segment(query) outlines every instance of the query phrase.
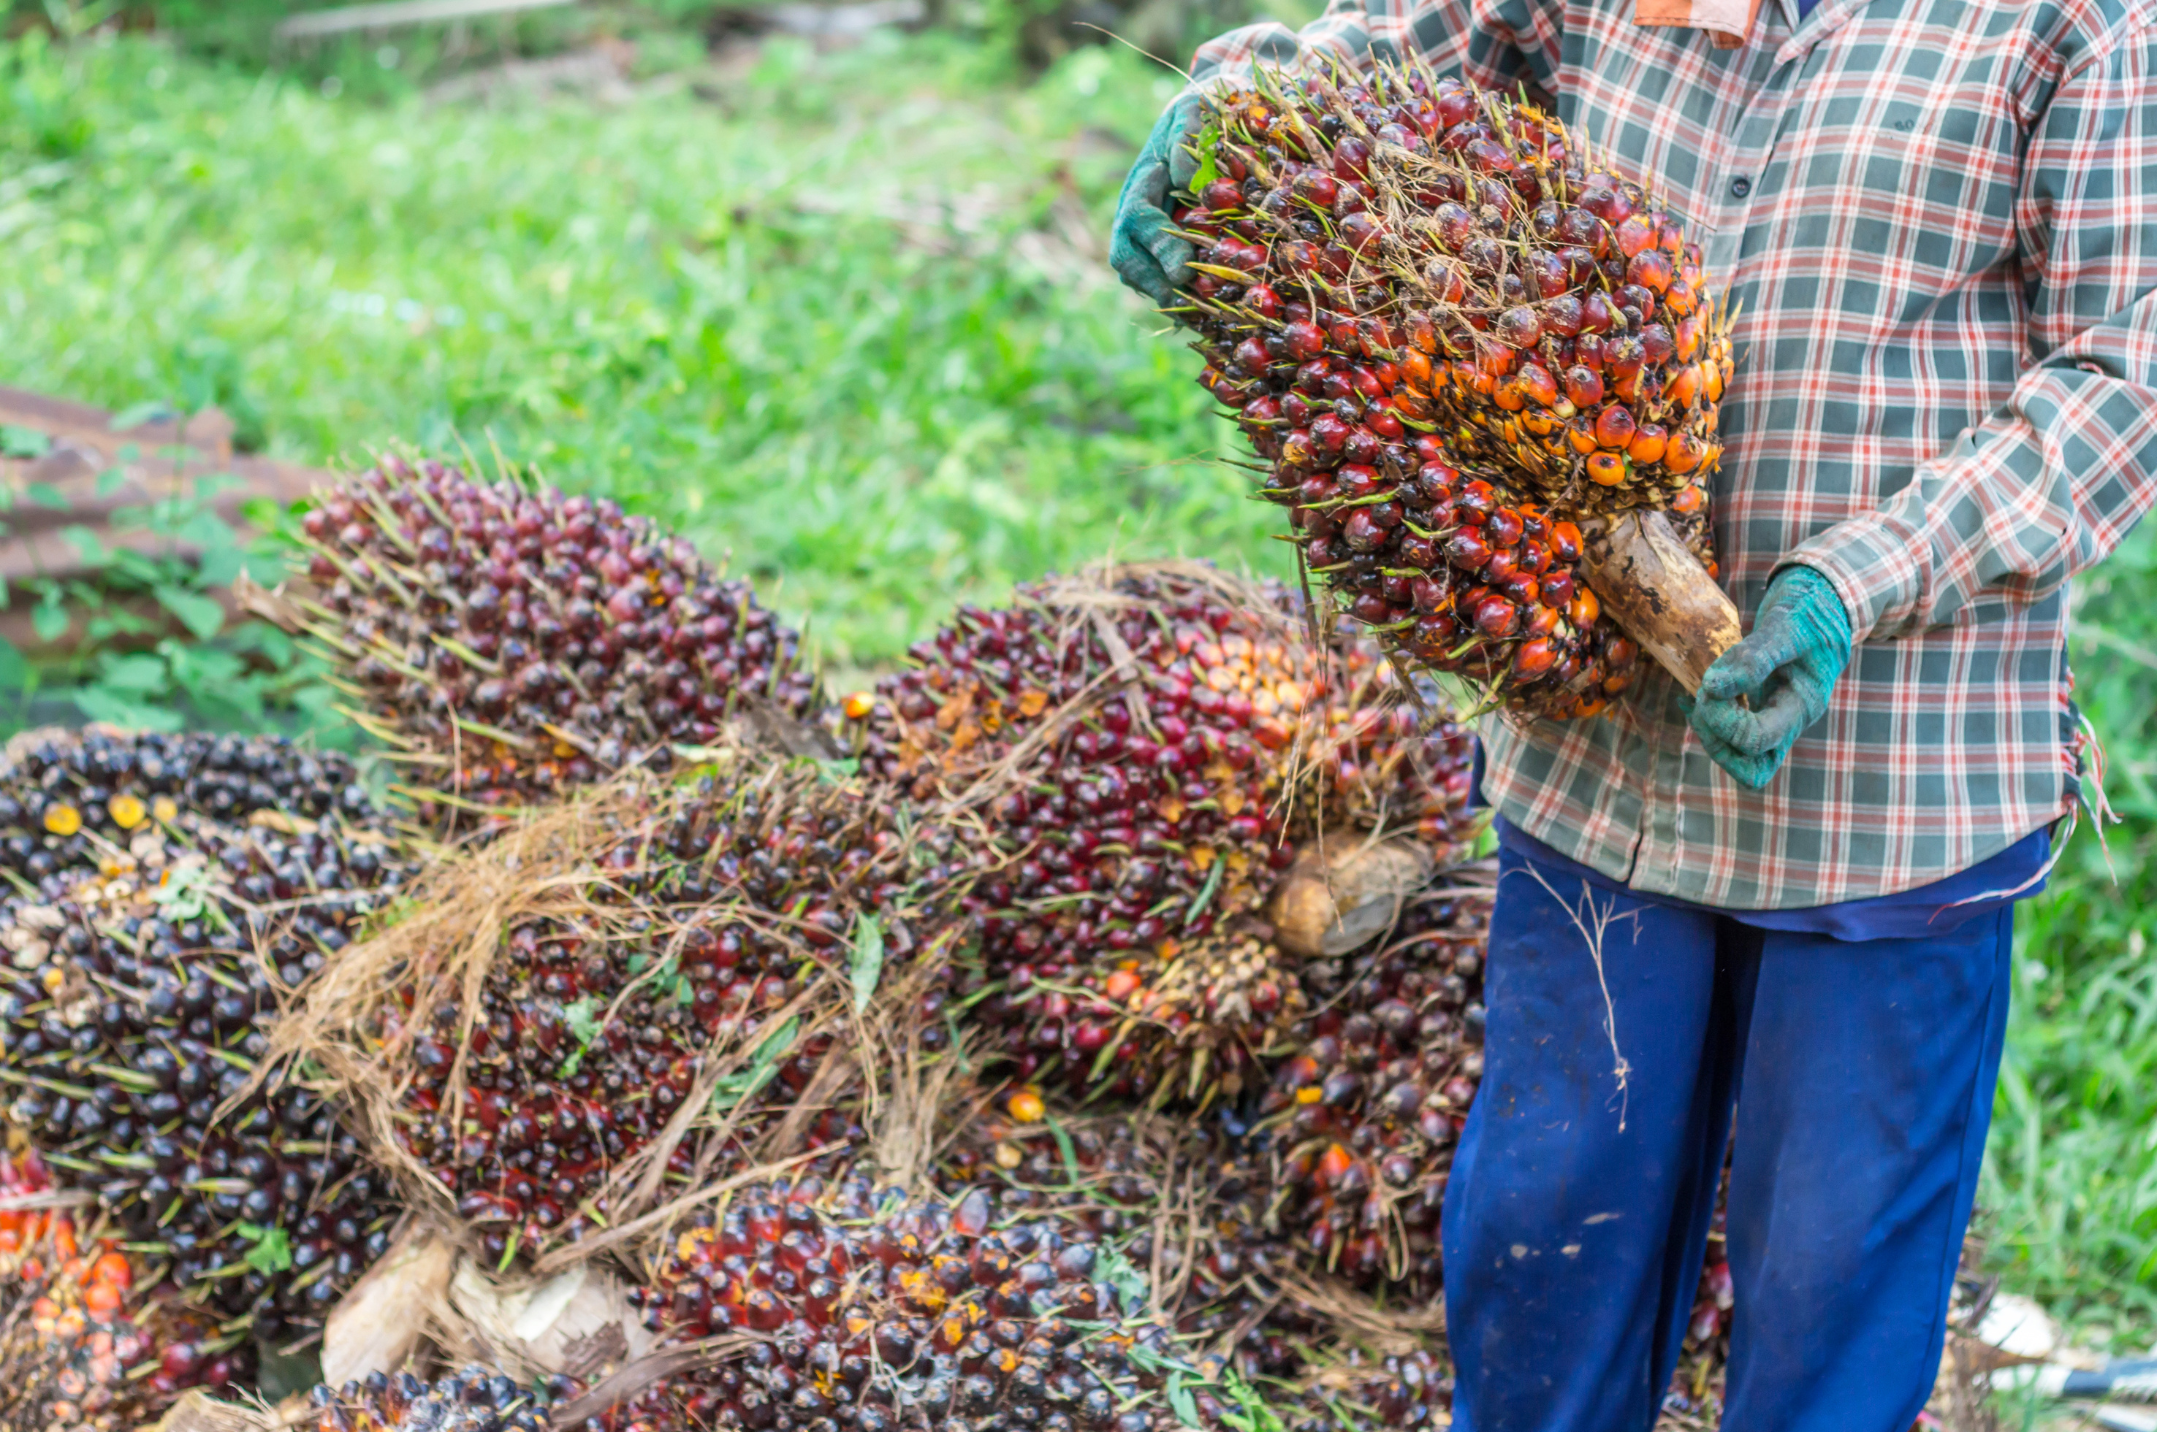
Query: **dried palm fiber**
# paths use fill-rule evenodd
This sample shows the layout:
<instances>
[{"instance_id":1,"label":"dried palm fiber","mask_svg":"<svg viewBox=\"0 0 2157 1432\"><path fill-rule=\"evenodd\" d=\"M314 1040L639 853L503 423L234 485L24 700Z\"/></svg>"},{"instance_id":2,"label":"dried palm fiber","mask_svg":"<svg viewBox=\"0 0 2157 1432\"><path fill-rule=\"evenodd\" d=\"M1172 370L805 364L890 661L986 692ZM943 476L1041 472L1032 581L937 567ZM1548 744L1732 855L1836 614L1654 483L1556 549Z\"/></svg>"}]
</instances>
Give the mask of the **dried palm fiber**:
<instances>
[{"instance_id":1,"label":"dried palm fiber","mask_svg":"<svg viewBox=\"0 0 2157 1432\"><path fill-rule=\"evenodd\" d=\"M1238 1374L1289 1427L1422 1426L1450 1402L1451 1383L1436 1311L1380 1305L1305 1266L1294 1243L1266 1227L1269 1196L1264 1161L1251 1159L1233 1119L1202 1121L1158 1115L1092 1114L1066 1109L1027 1124L992 1111L975 1120L939 1171L939 1181L954 1192L983 1182L997 1187L1008 1214L1084 1228L1101 1250L1097 1270L1171 1327L1188 1360Z\"/></svg>"},{"instance_id":2,"label":"dried palm fiber","mask_svg":"<svg viewBox=\"0 0 2157 1432\"><path fill-rule=\"evenodd\" d=\"M8 1089L7 1115L73 1182L97 1195L135 1245L165 1261L184 1295L272 1345L302 1335L386 1240L388 1190L330 1104L301 1089L240 1093L267 1048L267 1031L288 988L334 960L363 922L399 887L410 867L347 759L277 740L91 731L18 739L0 776L0 866L16 889L0 906L0 942L10 953L0 981L0 1079Z\"/></svg>"},{"instance_id":3,"label":"dried palm fiber","mask_svg":"<svg viewBox=\"0 0 2157 1432\"><path fill-rule=\"evenodd\" d=\"M348 698L348 713L408 765L422 816L441 824L538 800L637 761L666 765L673 744L706 745L742 721L789 729L811 711L815 680L797 659L798 637L757 604L746 584L722 579L682 537L671 537L612 502L524 484L505 472L491 483L435 461L394 456L318 497L303 523L306 574L319 595L264 604L268 611L312 637Z\"/></svg>"},{"instance_id":4,"label":"dried palm fiber","mask_svg":"<svg viewBox=\"0 0 2157 1432\"><path fill-rule=\"evenodd\" d=\"M1639 648L1603 614L1581 571L1583 519L1640 507L1699 514L1719 454L1715 407L1731 369L1728 329L1680 223L1665 205L1597 160L1550 115L1419 66L1380 64L1363 73L1294 74L1261 65L1248 88L1218 93L1197 145L1201 166L1178 220L1202 250L1184 312L1198 330L1204 383L1234 414L1266 465L1263 495L1290 510L1305 564L1349 613L1418 665L1474 679L1487 700L1558 718L1593 715L1632 681Z\"/></svg>"},{"instance_id":5,"label":"dried palm fiber","mask_svg":"<svg viewBox=\"0 0 2157 1432\"><path fill-rule=\"evenodd\" d=\"M94 1196L60 1187L36 1151L20 1147L0 1156L0 1425L24 1431L115 1432L144 1424L189 1386L221 1387L246 1375L245 1333L219 1336L216 1320L178 1300L163 1279L164 1266L122 1248L119 1230L97 1209Z\"/></svg>"},{"instance_id":6,"label":"dried palm fiber","mask_svg":"<svg viewBox=\"0 0 2157 1432\"><path fill-rule=\"evenodd\" d=\"M762 1157L848 1147L862 1139L859 1066L887 1052L856 1000L910 961L936 970L942 942L923 915L933 833L826 765L742 749L710 752L675 783L638 772L581 793L428 870L394 919L312 985L270 1041L274 1058L322 1070L326 1087L359 1108L376 1154L400 1173L412 1204L442 1209L468 1228L490 1267L537 1255L543 1268L611 1246L682 1191ZM949 1037L940 1023L922 1035L931 1047ZM907 981L910 1019L922 994Z\"/></svg>"},{"instance_id":7,"label":"dried palm fiber","mask_svg":"<svg viewBox=\"0 0 2157 1432\"><path fill-rule=\"evenodd\" d=\"M1053 1076L1128 1096L1242 1087L1252 1046L1286 1016L1291 983L1269 966L1258 912L1297 847L1331 825L1346 839L1400 837L1432 864L1452 856L1464 834L1467 737L1440 722L1430 734L1373 646L1338 640L1315 646L1288 593L1187 562L1107 566L1026 589L1005 609L969 608L912 654L918 664L847 700L837 723L868 773L900 784L914 799L979 818L975 871L957 901L979 938L956 996L1020 1083Z\"/></svg>"}]
</instances>

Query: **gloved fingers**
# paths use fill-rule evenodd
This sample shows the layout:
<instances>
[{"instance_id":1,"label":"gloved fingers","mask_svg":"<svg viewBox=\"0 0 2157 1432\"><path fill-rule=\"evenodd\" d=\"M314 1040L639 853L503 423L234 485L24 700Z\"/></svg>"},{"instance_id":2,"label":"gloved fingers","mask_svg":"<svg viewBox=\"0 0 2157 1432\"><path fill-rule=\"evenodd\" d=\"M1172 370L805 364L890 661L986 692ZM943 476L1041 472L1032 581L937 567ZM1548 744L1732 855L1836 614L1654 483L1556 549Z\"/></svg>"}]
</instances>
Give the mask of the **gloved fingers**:
<instances>
[{"instance_id":1,"label":"gloved fingers","mask_svg":"<svg viewBox=\"0 0 2157 1432\"><path fill-rule=\"evenodd\" d=\"M1179 301L1175 287L1154 255L1119 227L1112 237L1109 254L1109 262L1121 281L1150 299L1159 307L1170 307Z\"/></svg>"},{"instance_id":2,"label":"gloved fingers","mask_svg":"<svg viewBox=\"0 0 2157 1432\"><path fill-rule=\"evenodd\" d=\"M1703 748L1713 761L1735 780L1753 791L1763 789L1772 780L1787 752L1780 750L1763 753L1741 750L1726 743L1696 725L1695 729L1701 740Z\"/></svg>"},{"instance_id":3,"label":"gloved fingers","mask_svg":"<svg viewBox=\"0 0 2157 1432\"><path fill-rule=\"evenodd\" d=\"M1772 674L1795 657L1797 645L1787 620L1776 612L1761 617L1754 632L1722 654L1703 676L1698 696L1704 700L1733 701L1741 697L1756 698Z\"/></svg>"},{"instance_id":4,"label":"gloved fingers","mask_svg":"<svg viewBox=\"0 0 2157 1432\"><path fill-rule=\"evenodd\" d=\"M1778 683L1756 710L1747 714L1751 719L1747 739L1740 743L1743 748L1757 752L1787 748L1816 717L1804 692L1795 685L1786 681Z\"/></svg>"},{"instance_id":5,"label":"gloved fingers","mask_svg":"<svg viewBox=\"0 0 2157 1432\"><path fill-rule=\"evenodd\" d=\"M1149 232L1145 240L1146 246L1171 289L1183 287L1191 281L1188 266L1196 252L1194 245L1172 233L1166 224ZM1181 299L1170 299L1163 302L1177 302Z\"/></svg>"},{"instance_id":6,"label":"gloved fingers","mask_svg":"<svg viewBox=\"0 0 2157 1432\"><path fill-rule=\"evenodd\" d=\"M1171 178L1165 158L1150 143L1128 173L1119 194L1116 221L1118 227L1137 214L1149 209L1166 217L1165 206L1171 187Z\"/></svg>"}]
</instances>

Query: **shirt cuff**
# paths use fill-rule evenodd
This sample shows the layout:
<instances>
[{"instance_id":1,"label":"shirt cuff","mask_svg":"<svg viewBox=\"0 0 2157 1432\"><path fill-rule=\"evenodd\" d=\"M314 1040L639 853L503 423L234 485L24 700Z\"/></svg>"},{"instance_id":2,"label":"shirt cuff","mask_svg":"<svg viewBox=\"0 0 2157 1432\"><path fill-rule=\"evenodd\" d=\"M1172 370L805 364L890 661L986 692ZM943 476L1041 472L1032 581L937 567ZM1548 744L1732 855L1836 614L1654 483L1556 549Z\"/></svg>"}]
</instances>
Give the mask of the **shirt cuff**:
<instances>
[{"instance_id":1,"label":"shirt cuff","mask_svg":"<svg viewBox=\"0 0 2157 1432\"><path fill-rule=\"evenodd\" d=\"M1853 644L1875 636L1897 636L1916 616L1925 582L1925 558L1929 549L1917 533L1883 514L1872 513L1834 525L1794 548L1777 561L1775 570L1802 565L1818 572L1829 581L1850 616Z\"/></svg>"}]
</instances>

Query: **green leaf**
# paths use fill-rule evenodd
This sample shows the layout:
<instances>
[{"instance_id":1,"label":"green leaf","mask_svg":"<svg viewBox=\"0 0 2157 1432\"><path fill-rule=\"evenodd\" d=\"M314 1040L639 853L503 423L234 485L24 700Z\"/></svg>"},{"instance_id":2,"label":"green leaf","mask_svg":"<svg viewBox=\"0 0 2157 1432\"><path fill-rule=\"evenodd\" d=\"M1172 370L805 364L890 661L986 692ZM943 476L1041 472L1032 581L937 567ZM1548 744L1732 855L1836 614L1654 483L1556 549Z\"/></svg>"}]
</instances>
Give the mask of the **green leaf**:
<instances>
[{"instance_id":1,"label":"green leaf","mask_svg":"<svg viewBox=\"0 0 2157 1432\"><path fill-rule=\"evenodd\" d=\"M161 400L151 400L132 405L115 414L109 426L113 432L124 432L152 422L169 419L175 416L171 408Z\"/></svg>"},{"instance_id":2,"label":"green leaf","mask_svg":"<svg viewBox=\"0 0 2157 1432\"><path fill-rule=\"evenodd\" d=\"M1285 1425L1281 1417L1267 1404L1258 1390L1231 1369L1224 1372L1221 1388L1225 1395L1237 1404L1237 1410L1223 1412L1222 1423L1240 1432L1285 1432Z\"/></svg>"},{"instance_id":3,"label":"green leaf","mask_svg":"<svg viewBox=\"0 0 2157 1432\"><path fill-rule=\"evenodd\" d=\"M713 1091L713 1109L721 1113L728 1113L756 1094L775 1075L778 1062L790 1052L801 1025L801 1018L797 1015L789 1018L760 1042L748 1067L720 1080Z\"/></svg>"},{"instance_id":4,"label":"green leaf","mask_svg":"<svg viewBox=\"0 0 2157 1432\"><path fill-rule=\"evenodd\" d=\"M879 923L869 914L858 916L850 960L850 972L856 1014L866 1012L879 984L885 959L885 943Z\"/></svg>"},{"instance_id":5,"label":"green leaf","mask_svg":"<svg viewBox=\"0 0 2157 1432\"><path fill-rule=\"evenodd\" d=\"M1100 1248L1095 1268L1098 1279L1115 1289L1126 1307L1142 1307L1151 1301L1151 1285L1149 1275L1133 1265L1119 1246L1103 1244Z\"/></svg>"},{"instance_id":6,"label":"green leaf","mask_svg":"<svg viewBox=\"0 0 2157 1432\"><path fill-rule=\"evenodd\" d=\"M577 1073L591 1045L603 1031L603 1022L596 1016L597 1002L593 996L584 996L563 1007L562 1014L564 1024L568 1031L578 1042L578 1046L563 1062L558 1071L557 1078L568 1079Z\"/></svg>"},{"instance_id":7,"label":"green leaf","mask_svg":"<svg viewBox=\"0 0 2157 1432\"><path fill-rule=\"evenodd\" d=\"M69 616L63 604L57 601L45 600L34 608L31 615L33 629L40 640L49 643L58 640L69 627Z\"/></svg>"},{"instance_id":8,"label":"green leaf","mask_svg":"<svg viewBox=\"0 0 2157 1432\"><path fill-rule=\"evenodd\" d=\"M61 536L80 553L85 563L92 567L101 567L109 563L112 558L103 543L91 529L79 524L72 524L62 529Z\"/></svg>"},{"instance_id":9,"label":"green leaf","mask_svg":"<svg viewBox=\"0 0 2157 1432\"><path fill-rule=\"evenodd\" d=\"M1198 155L1198 166L1189 185L1190 192L1195 195L1220 176L1215 154L1221 139L1221 123L1217 116L1208 120L1192 144Z\"/></svg>"},{"instance_id":10,"label":"green leaf","mask_svg":"<svg viewBox=\"0 0 2157 1432\"><path fill-rule=\"evenodd\" d=\"M126 481L126 473L123 467L115 466L104 471L97 477L95 490L99 498L107 498L119 491Z\"/></svg>"},{"instance_id":11,"label":"green leaf","mask_svg":"<svg viewBox=\"0 0 2157 1432\"><path fill-rule=\"evenodd\" d=\"M51 450L51 439L41 431L14 425L0 425L0 455L21 459L35 459L43 456Z\"/></svg>"},{"instance_id":12,"label":"green leaf","mask_svg":"<svg viewBox=\"0 0 2157 1432\"><path fill-rule=\"evenodd\" d=\"M1192 1394L1181 1371L1170 1374L1165 1387L1166 1398L1179 1421L1188 1427L1199 1428L1203 1426Z\"/></svg>"},{"instance_id":13,"label":"green leaf","mask_svg":"<svg viewBox=\"0 0 2157 1432\"><path fill-rule=\"evenodd\" d=\"M155 586L154 593L159 603L176 617L199 640L207 640L215 635L223 625L224 613L222 606L214 599L170 583Z\"/></svg>"},{"instance_id":14,"label":"green leaf","mask_svg":"<svg viewBox=\"0 0 2157 1432\"><path fill-rule=\"evenodd\" d=\"M27 685L31 676L29 664L18 648L0 637L0 689L19 689Z\"/></svg>"},{"instance_id":15,"label":"green leaf","mask_svg":"<svg viewBox=\"0 0 2157 1432\"><path fill-rule=\"evenodd\" d=\"M44 482L33 482L26 485L25 494L30 501L52 510L64 511L70 509L71 502L52 484Z\"/></svg>"},{"instance_id":16,"label":"green leaf","mask_svg":"<svg viewBox=\"0 0 2157 1432\"><path fill-rule=\"evenodd\" d=\"M243 1260L248 1266L266 1277L287 1271L293 1266L293 1258L288 1235L282 1227L263 1228L257 1225L242 1223L237 1230L244 1236L254 1240L253 1245L243 1256Z\"/></svg>"}]
</instances>

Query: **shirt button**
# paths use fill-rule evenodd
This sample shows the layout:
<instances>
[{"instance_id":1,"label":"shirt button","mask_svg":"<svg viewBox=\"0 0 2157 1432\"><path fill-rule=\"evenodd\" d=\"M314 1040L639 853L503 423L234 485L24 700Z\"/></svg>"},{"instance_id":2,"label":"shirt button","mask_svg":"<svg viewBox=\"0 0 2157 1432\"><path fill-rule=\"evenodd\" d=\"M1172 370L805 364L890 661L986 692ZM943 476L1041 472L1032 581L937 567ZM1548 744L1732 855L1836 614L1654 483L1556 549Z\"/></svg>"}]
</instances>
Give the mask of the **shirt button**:
<instances>
[{"instance_id":1,"label":"shirt button","mask_svg":"<svg viewBox=\"0 0 2157 1432\"><path fill-rule=\"evenodd\" d=\"M1746 176L1740 175L1731 179L1729 186L1729 192L1734 199L1742 200L1748 197L1752 189L1752 181Z\"/></svg>"}]
</instances>

